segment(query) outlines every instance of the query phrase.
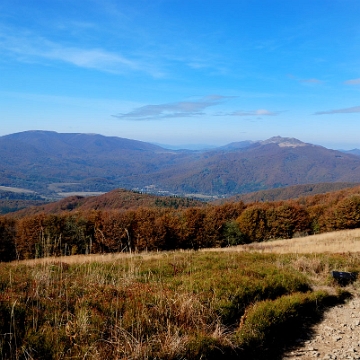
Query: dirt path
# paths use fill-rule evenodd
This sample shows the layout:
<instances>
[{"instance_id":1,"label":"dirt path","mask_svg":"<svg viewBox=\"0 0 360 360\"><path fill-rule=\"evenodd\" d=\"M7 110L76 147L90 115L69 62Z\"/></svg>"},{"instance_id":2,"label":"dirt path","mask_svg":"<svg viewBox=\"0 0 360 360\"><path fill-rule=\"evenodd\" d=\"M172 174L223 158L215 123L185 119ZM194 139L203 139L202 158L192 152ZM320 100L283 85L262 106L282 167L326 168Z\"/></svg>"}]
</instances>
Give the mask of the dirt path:
<instances>
[{"instance_id":1,"label":"dirt path","mask_svg":"<svg viewBox=\"0 0 360 360\"><path fill-rule=\"evenodd\" d=\"M360 295L358 294L344 304L337 306L328 310L324 315L323 321L313 327L313 334L309 340L303 341L299 338L299 347L290 351L284 355L283 360L293 360L297 359L301 360L314 359L335 359L339 360L346 359L360 359Z\"/></svg>"}]
</instances>

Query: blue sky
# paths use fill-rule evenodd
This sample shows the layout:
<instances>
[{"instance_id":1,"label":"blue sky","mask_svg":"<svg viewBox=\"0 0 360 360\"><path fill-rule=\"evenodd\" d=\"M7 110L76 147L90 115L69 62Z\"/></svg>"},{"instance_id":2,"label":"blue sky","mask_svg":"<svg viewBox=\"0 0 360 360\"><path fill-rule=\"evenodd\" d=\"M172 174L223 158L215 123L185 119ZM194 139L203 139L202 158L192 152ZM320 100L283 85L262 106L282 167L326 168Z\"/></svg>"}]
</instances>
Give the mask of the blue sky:
<instances>
[{"instance_id":1,"label":"blue sky","mask_svg":"<svg viewBox=\"0 0 360 360\"><path fill-rule=\"evenodd\" d=\"M303 141L338 149L360 148L360 0L354 0L206 0L125 0L121 1L109 0L1 0L0 5L0 135L36 129L66 132L96 133L166 144L203 144L220 145L243 140L264 140L272 136L295 137Z\"/></svg>"}]
</instances>

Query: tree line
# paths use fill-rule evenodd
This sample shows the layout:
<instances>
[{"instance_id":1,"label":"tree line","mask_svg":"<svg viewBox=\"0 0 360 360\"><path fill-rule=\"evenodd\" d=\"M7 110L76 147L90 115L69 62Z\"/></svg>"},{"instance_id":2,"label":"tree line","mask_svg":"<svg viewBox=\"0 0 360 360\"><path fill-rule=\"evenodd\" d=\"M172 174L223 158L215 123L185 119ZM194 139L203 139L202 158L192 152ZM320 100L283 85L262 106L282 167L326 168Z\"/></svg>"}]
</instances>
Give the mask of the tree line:
<instances>
[{"instance_id":1,"label":"tree line","mask_svg":"<svg viewBox=\"0 0 360 360\"><path fill-rule=\"evenodd\" d=\"M41 257L79 254L187 249L196 249L208 247L223 247L278 238L286 238L336 230L360 227L360 195L343 191L286 201L245 204L241 202L226 203L222 205L212 205L182 209L154 208L141 207L135 210L105 210L71 211L54 214L43 213L31 215L18 219L7 216L0 217L0 261L8 261Z\"/></svg>"}]
</instances>

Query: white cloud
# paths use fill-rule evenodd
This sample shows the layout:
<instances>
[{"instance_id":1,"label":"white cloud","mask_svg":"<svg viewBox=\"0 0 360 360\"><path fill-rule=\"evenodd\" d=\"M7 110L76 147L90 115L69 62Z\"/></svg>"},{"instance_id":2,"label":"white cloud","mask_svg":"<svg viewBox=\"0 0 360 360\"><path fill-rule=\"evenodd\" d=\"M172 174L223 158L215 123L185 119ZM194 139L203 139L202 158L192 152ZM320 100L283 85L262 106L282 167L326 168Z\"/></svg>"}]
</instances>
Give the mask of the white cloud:
<instances>
[{"instance_id":1,"label":"white cloud","mask_svg":"<svg viewBox=\"0 0 360 360\"><path fill-rule=\"evenodd\" d=\"M294 80L300 83L304 84L315 85L319 85L324 83L324 81L316 78L302 79L297 77L292 74L288 74L287 77L292 80Z\"/></svg>"},{"instance_id":2,"label":"white cloud","mask_svg":"<svg viewBox=\"0 0 360 360\"><path fill-rule=\"evenodd\" d=\"M315 78L310 78L312 79L303 79L299 81L306 84L311 84L316 85L325 83L323 81Z\"/></svg>"},{"instance_id":3,"label":"white cloud","mask_svg":"<svg viewBox=\"0 0 360 360\"><path fill-rule=\"evenodd\" d=\"M43 37L38 37L28 33L23 33L19 35L7 35L12 32L0 28L0 54L2 53L6 56L11 56L21 62L43 62L48 60L64 62L79 67L98 70L99 71L120 74L130 71L145 72L155 77L161 77L162 73L150 66L145 66L141 60L134 60L117 53L111 52L101 48L84 48L73 46L64 45L49 40Z\"/></svg>"},{"instance_id":4,"label":"white cloud","mask_svg":"<svg viewBox=\"0 0 360 360\"><path fill-rule=\"evenodd\" d=\"M265 109L256 109L258 110L245 111L241 110L228 113L218 113L215 115L222 116L241 116L239 117L246 116L276 116L280 114L282 112L280 111L272 111Z\"/></svg>"},{"instance_id":5,"label":"white cloud","mask_svg":"<svg viewBox=\"0 0 360 360\"><path fill-rule=\"evenodd\" d=\"M318 115L331 114L356 113L360 113L360 106L356 106L356 107L347 108L339 109L334 109L332 110L315 112L313 115Z\"/></svg>"},{"instance_id":6,"label":"white cloud","mask_svg":"<svg viewBox=\"0 0 360 360\"><path fill-rule=\"evenodd\" d=\"M170 118L189 117L203 115L206 108L220 104L222 102L226 99L230 98L229 96L215 95L210 95L194 101L183 101L170 103L151 105L147 105L137 108L130 112L126 113L122 113L115 115L111 115L114 117L125 120L150 120Z\"/></svg>"},{"instance_id":7,"label":"white cloud","mask_svg":"<svg viewBox=\"0 0 360 360\"><path fill-rule=\"evenodd\" d=\"M358 79L353 79L345 81L344 83L347 85L360 85L360 78L356 78Z\"/></svg>"},{"instance_id":8,"label":"white cloud","mask_svg":"<svg viewBox=\"0 0 360 360\"><path fill-rule=\"evenodd\" d=\"M55 46L47 51L38 54L46 58L67 62L80 67L91 68L106 71L115 71L123 67L134 70L138 70L139 68L138 64L121 56L99 49L88 49L67 48L59 46Z\"/></svg>"},{"instance_id":9,"label":"white cloud","mask_svg":"<svg viewBox=\"0 0 360 360\"><path fill-rule=\"evenodd\" d=\"M255 113L257 115L263 115L270 116L274 116L279 114L279 112L274 112L264 109L258 109L260 110L256 110Z\"/></svg>"}]
</instances>

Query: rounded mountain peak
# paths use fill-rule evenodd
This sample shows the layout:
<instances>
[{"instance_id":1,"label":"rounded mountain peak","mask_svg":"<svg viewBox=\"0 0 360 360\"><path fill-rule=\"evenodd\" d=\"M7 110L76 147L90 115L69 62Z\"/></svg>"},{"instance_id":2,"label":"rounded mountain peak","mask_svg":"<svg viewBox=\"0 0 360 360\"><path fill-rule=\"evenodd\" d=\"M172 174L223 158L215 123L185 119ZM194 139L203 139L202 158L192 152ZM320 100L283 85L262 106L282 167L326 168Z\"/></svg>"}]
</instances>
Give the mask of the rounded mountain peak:
<instances>
[{"instance_id":1,"label":"rounded mountain peak","mask_svg":"<svg viewBox=\"0 0 360 360\"><path fill-rule=\"evenodd\" d=\"M309 144L303 142L295 138L284 137L278 136L274 136L276 137L272 137L264 141L260 141L261 145L276 144L280 147L295 147L308 146Z\"/></svg>"}]
</instances>

